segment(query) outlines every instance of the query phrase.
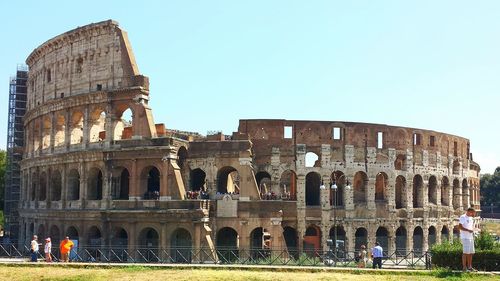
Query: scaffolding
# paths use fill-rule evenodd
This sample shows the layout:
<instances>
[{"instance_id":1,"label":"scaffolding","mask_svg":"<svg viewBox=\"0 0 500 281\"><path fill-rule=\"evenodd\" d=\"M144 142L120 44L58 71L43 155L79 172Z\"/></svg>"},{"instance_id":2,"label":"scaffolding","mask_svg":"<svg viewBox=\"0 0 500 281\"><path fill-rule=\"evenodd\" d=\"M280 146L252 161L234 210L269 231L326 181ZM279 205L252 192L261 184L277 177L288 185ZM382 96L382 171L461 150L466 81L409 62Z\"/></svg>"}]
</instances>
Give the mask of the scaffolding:
<instances>
[{"instance_id":1,"label":"scaffolding","mask_svg":"<svg viewBox=\"0 0 500 281\"><path fill-rule=\"evenodd\" d=\"M26 112L27 94L27 88L28 70L26 65L17 65L16 77L11 77L9 87L9 100L7 138L6 162L4 200L4 214L5 218L4 235L4 240L17 241L19 234L20 226L18 208L21 192L20 162L22 159L24 143L24 135L23 118Z\"/></svg>"}]
</instances>

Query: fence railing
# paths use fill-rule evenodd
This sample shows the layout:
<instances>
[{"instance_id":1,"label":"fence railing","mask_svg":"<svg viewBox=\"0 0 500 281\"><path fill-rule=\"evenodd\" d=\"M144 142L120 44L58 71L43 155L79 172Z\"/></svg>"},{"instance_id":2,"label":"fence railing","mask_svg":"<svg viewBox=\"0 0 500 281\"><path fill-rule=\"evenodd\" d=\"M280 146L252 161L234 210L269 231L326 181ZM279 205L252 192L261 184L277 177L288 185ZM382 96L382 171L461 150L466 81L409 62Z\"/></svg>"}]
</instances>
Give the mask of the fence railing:
<instances>
[{"instance_id":1,"label":"fence railing","mask_svg":"<svg viewBox=\"0 0 500 281\"><path fill-rule=\"evenodd\" d=\"M229 264L254 265L324 266L353 267L358 267L357 252L311 251L304 251L281 249L249 249L219 248L215 249L182 247L170 248L143 247L139 246L129 249L125 247L79 247L72 249L69 256L71 261L78 262L129 263L169 263L192 264ZM385 266L407 268L431 269L431 258L428 252L399 251L391 253L386 253L381 262ZM7 258L30 258L31 254L28 245L19 248L12 244L0 244L0 257ZM59 261L61 255L57 250L52 253L53 261ZM43 248L38 254L40 259L44 259Z\"/></svg>"}]
</instances>

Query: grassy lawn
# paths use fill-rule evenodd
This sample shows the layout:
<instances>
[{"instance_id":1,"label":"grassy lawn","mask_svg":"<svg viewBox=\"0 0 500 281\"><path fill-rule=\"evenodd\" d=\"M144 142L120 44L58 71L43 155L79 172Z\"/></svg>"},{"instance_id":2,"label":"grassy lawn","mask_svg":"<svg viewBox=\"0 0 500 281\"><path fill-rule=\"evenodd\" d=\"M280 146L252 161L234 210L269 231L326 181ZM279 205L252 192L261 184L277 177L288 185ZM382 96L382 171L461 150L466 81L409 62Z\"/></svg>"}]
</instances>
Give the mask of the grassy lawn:
<instances>
[{"instance_id":1,"label":"grassy lawn","mask_svg":"<svg viewBox=\"0 0 500 281\"><path fill-rule=\"evenodd\" d=\"M413 273L387 274L383 271L375 272L358 271L348 272L317 272L274 270L237 270L215 269L171 269L134 267L126 268L81 268L57 266L43 266L39 265L13 266L0 265L0 280L82 280L129 280L133 281L152 280L198 280L202 281L223 280L305 280L309 281L318 280L362 281L385 280L392 280L396 281L413 280L466 280L470 281L497 280L499 276L488 276L473 274L454 274L449 272L439 271L428 272L422 271Z\"/></svg>"},{"instance_id":2,"label":"grassy lawn","mask_svg":"<svg viewBox=\"0 0 500 281\"><path fill-rule=\"evenodd\" d=\"M500 223L488 222L483 222L482 225L483 229L490 233L495 233L496 235L500 235Z\"/></svg>"}]
</instances>

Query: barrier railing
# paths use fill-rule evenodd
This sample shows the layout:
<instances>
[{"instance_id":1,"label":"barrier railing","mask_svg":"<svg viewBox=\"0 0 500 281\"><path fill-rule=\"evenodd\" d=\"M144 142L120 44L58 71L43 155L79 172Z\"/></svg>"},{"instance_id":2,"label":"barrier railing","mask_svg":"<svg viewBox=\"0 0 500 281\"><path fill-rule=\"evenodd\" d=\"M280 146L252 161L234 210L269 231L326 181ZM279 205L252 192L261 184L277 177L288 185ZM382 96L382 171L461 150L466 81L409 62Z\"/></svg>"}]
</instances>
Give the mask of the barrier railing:
<instances>
[{"instance_id":1,"label":"barrier railing","mask_svg":"<svg viewBox=\"0 0 500 281\"><path fill-rule=\"evenodd\" d=\"M79 247L71 250L70 261L77 262L130 263L172 263L195 264L230 264L253 265L323 266L354 267L358 266L357 252L340 252L336 254L332 251L304 251L281 249L272 249L268 250L256 249L216 248L218 249L181 247L169 248L161 248L137 246L129 248L123 247ZM431 269L431 260L430 253L409 251L403 253L399 251L386 254L382 260L383 266L407 268ZM7 258L24 258L29 259L31 254L28 245L19 248L12 244L0 244L0 257ZM60 255L56 247L52 253L53 261L59 261ZM44 259L43 248L40 246L39 259Z\"/></svg>"}]
</instances>

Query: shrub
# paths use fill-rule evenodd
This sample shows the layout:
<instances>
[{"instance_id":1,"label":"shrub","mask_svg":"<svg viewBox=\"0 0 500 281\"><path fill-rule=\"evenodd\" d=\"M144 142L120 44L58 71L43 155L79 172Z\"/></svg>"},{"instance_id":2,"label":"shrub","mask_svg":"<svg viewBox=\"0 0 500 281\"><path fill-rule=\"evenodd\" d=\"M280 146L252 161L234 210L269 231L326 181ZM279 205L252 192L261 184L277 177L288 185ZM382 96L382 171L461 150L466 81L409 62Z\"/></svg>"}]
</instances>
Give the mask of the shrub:
<instances>
[{"instance_id":1,"label":"shrub","mask_svg":"<svg viewBox=\"0 0 500 281\"><path fill-rule=\"evenodd\" d=\"M496 243L490 235L482 232L476 239L475 242L476 252L473 258L473 267L477 268L477 269L489 271L500 270L500 244ZM459 240L456 239L452 242L442 242L444 243L434 245L431 250L432 258L432 264L437 267L446 268L457 270L462 270L462 246Z\"/></svg>"}]
</instances>

